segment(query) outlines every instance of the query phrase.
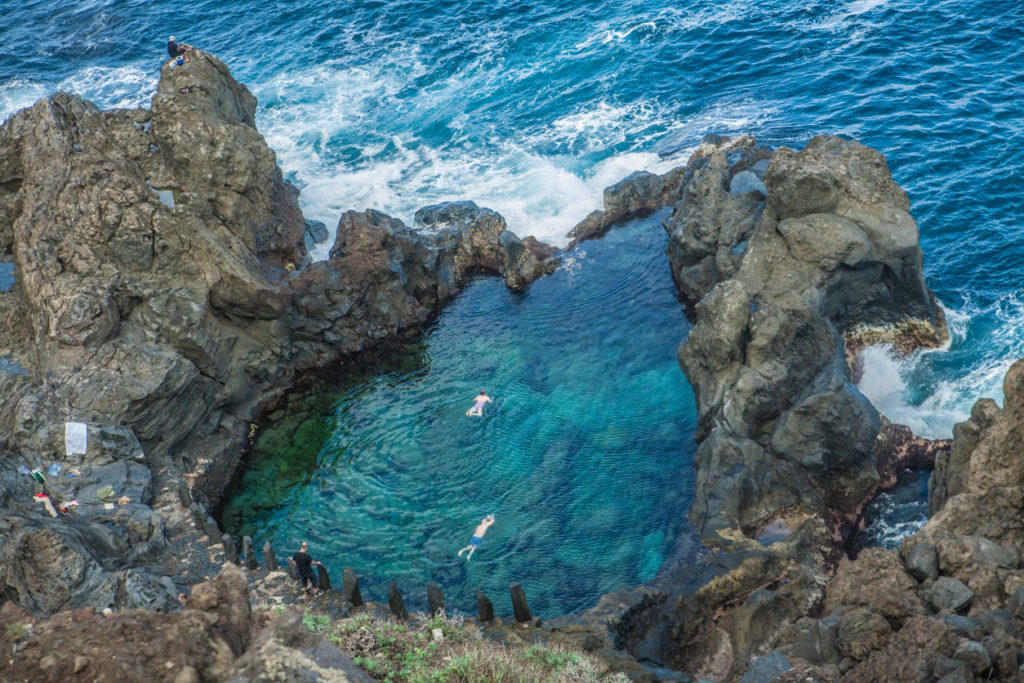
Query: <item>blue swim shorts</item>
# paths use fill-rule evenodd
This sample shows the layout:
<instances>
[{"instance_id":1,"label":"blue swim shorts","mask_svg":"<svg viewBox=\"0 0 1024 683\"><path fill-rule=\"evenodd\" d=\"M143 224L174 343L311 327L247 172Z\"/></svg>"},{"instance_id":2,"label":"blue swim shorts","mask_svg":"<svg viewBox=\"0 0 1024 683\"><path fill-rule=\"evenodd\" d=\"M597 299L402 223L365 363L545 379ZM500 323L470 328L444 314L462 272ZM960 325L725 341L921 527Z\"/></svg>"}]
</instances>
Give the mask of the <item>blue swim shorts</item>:
<instances>
[{"instance_id":1,"label":"blue swim shorts","mask_svg":"<svg viewBox=\"0 0 1024 683\"><path fill-rule=\"evenodd\" d=\"M481 543L482 537L476 536L472 536L469 542L470 547L471 546L477 546Z\"/></svg>"}]
</instances>

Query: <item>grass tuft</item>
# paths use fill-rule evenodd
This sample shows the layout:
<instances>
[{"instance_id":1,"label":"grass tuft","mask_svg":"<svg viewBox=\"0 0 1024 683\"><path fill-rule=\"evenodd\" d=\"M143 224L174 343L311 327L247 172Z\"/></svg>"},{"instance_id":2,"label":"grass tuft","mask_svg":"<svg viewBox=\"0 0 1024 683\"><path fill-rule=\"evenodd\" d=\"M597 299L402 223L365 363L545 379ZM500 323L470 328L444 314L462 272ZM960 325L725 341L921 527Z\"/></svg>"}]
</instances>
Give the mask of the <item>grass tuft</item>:
<instances>
[{"instance_id":1,"label":"grass tuft","mask_svg":"<svg viewBox=\"0 0 1024 683\"><path fill-rule=\"evenodd\" d=\"M466 625L460 616L413 614L405 624L365 614L334 621L328 617L307 612L302 619L309 630L323 634L335 643L372 677L379 681L418 683L465 683L479 681L494 683L524 683L538 681L554 683L625 683L628 679L622 674L609 672L606 666L587 654L560 647L535 644L526 648L510 648L494 641L482 638L478 628ZM439 628L444 636L436 641L432 632Z\"/></svg>"}]
</instances>

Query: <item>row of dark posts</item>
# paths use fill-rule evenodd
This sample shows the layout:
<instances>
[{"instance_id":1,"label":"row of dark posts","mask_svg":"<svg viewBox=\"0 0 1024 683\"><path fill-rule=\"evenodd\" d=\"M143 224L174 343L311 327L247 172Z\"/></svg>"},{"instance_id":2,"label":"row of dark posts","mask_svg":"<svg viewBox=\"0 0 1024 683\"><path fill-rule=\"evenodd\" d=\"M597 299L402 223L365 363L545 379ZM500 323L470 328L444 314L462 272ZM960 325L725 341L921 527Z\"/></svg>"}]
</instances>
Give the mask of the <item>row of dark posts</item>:
<instances>
[{"instance_id":1,"label":"row of dark posts","mask_svg":"<svg viewBox=\"0 0 1024 683\"><path fill-rule=\"evenodd\" d=\"M513 581L509 587L514 616L517 622L525 623L533 620L522 584ZM365 604L360 591L358 578L352 567L343 567L343 593L348 601L356 608ZM400 620L408 620L408 612L404 604L404 599L395 582L391 582L388 591L388 605L393 615ZM435 615L445 610L445 600L442 586L432 581L427 584L427 598L431 615ZM480 622L487 622L494 620L494 611L493 604L482 591L476 590L476 600ZM255 556L252 538L246 535L242 540L242 555L240 564L250 569L256 569L259 565ZM222 540L227 560L236 564L239 560L234 540L229 534L223 534ZM275 552L270 542L266 541L263 546L263 553L268 571L276 571L279 567ZM332 586L328 572L324 565L317 565L319 586L320 590L331 590ZM297 571L293 561L288 558L288 572L293 578L297 578Z\"/></svg>"}]
</instances>

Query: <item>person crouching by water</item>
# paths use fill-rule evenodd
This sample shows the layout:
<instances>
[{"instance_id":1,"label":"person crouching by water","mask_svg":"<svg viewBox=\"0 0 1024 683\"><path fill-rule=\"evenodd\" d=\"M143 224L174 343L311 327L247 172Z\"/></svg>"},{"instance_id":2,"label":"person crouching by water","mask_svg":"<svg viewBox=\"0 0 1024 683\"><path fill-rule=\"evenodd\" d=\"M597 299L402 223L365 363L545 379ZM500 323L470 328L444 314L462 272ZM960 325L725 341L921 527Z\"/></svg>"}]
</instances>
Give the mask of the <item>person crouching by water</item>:
<instances>
[{"instance_id":1,"label":"person crouching by water","mask_svg":"<svg viewBox=\"0 0 1024 683\"><path fill-rule=\"evenodd\" d=\"M482 519L480 524L475 529L468 545L458 551L457 555L461 557L464 552L468 551L467 560L468 562L477 547L478 547L489 526L493 524L495 520L493 515L488 515Z\"/></svg>"},{"instance_id":2,"label":"person crouching by water","mask_svg":"<svg viewBox=\"0 0 1024 683\"><path fill-rule=\"evenodd\" d=\"M189 53L193 50L193 46L183 43L178 43L172 34L169 38L167 49L170 56L179 66L186 62L190 61Z\"/></svg>"},{"instance_id":3,"label":"person crouching by water","mask_svg":"<svg viewBox=\"0 0 1024 683\"><path fill-rule=\"evenodd\" d=\"M476 396L474 405L466 412L466 416L482 416L483 407L488 403L492 401L491 397L487 396L484 390L481 390L480 394Z\"/></svg>"},{"instance_id":4,"label":"person crouching by water","mask_svg":"<svg viewBox=\"0 0 1024 683\"><path fill-rule=\"evenodd\" d=\"M308 542L301 542L300 550L294 554L292 558L296 566L298 577L304 592L309 593L305 586L308 580L314 596L319 593L317 573L313 569L313 565L320 565L321 563L312 559L308 552Z\"/></svg>"}]
</instances>

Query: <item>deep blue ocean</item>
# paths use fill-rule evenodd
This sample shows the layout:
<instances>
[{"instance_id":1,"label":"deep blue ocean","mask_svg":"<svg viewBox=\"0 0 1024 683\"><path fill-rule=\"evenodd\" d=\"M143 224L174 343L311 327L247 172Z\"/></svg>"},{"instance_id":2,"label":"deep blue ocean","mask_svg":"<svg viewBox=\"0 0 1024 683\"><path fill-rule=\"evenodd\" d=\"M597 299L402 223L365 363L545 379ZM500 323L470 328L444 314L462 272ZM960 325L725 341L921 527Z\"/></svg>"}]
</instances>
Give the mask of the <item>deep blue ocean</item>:
<instances>
[{"instance_id":1,"label":"deep blue ocean","mask_svg":"<svg viewBox=\"0 0 1024 683\"><path fill-rule=\"evenodd\" d=\"M832 133L851 137L884 153L896 181L907 190L919 228L927 281L947 311L953 335L949 348L895 361L882 349L870 350L862 390L884 414L926 436L946 437L979 396L1001 399L1001 377L1024 348L1024 254L1020 217L1024 208L1024 173L1018 160L1024 132L1024 5L1016 2L870 0L798 3L747 0L679 3L657 0L577 3L565 0L440 2L413 0L351 2L135 1L4 2L0 30L0 119L59 89L76 92L104 107L149 106L170 34L220 56L259 99L257 123L290 179L302 188L302 211L333 229L342 210L374 207L410 222L415 208L442 201L468 198L503 213L514 232L564 245L566 231L601 203L601 189L639 168L659 173L684 163L704 133L754 133L762 143L800 148L813 134ZM631 569L611 571L623 586L651 576L650 534L636 533L635 544L619 555L646 558ZM488 508L483 502L466 508L446 532L461 537ZM515 317L498 289L485 287L473 297L492 297L491 311ZM669 357L658 387L685 380ZM455 304L437 324L458 326L463 304ZM474 390L479 378L447 377L439 381ZM551 324L539 340L518 342L535 346L558 335L559 325ZM304 531L298 523L280 532L290 544ZM630 525L607 520L606 535L623 533ZM573 354L563 340L551 342L550 354ZM615 315L593 333L614 336ZM674 556L671 537L658 550L662 559ZM663 278L668 269L651 259L652 272ZM606 590L616 582L605 577L590 582ZM685 336L685 329L665 330L666 339ZM536 305L556 308L550 292ZM633 495L662 496L657 487ZM679 435L680 453L693 433ZM617 277L597 270L586 277ZM621 264L631 274L635 259Z\"/></svg>"}]
</instances>

